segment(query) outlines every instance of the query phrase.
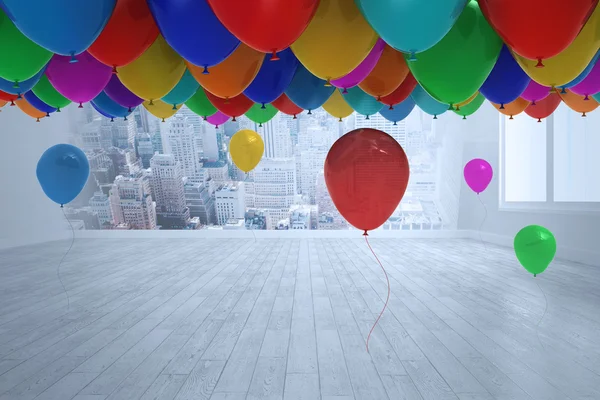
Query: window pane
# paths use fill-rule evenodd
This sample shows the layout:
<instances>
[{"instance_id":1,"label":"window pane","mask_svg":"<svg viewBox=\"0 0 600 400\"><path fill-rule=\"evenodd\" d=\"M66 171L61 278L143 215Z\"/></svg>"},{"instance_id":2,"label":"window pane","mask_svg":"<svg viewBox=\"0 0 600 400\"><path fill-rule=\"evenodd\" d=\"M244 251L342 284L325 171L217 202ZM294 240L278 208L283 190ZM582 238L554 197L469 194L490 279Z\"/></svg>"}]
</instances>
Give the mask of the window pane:
<instances>
[{"instance_id":1,"label":"window pane","mask_svg":"<svg viewBox=\"0 0 600 400\"><path fill-rule=\"evenodd\" d=\"M598 112L591 113L584 117L565 106L562 102L554 114L554 201L559 202L600 202L600 158L597 151L600 147L600 116Z\"/></svg>"},{"instance_id":2,"label":"window pane","mask_svg":"<svg viewBox=\"0 0 600 400\"><path fill-rule=\"evenodd\" d=\"M539 122L523 113L511 120L504 116L505 137L504 156L504 164L505 202L529 202L546 201L546 121Z\"/></svg>"}]
</instances>

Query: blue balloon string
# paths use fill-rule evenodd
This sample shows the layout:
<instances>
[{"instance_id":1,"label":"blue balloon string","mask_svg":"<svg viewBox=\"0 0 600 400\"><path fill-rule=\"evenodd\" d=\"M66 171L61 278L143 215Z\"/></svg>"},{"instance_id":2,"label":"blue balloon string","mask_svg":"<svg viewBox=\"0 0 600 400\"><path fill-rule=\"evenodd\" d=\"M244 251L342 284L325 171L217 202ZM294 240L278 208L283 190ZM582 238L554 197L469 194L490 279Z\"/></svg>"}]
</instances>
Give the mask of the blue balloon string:
<instances>
[{"instance_id":1,"label":"blue balloon string","mask_svg":"<svg viewBox=\"0 0 600 400\"><path fill-rule=\"evenodd\" d=\"M65 218L69 225L71 229L71 241L70 245L65 253L61 259L57 267L57 276L67 298L68 306L68 312L70 309L70 297L66 289L61 277L60 272L60 268L66 257L70 252L74 244L75 239L75 235L73 226L67 216L63 206L61 206L61 209Z\"/></svg>"}]
</instances>

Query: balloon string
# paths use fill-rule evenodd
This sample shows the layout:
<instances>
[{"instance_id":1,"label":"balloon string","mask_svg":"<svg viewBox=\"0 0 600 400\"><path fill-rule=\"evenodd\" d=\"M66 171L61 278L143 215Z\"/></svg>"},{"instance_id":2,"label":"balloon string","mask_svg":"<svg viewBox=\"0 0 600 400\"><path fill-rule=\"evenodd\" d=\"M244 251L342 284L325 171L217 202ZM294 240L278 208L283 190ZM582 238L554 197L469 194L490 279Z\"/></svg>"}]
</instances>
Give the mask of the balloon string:
<instances>
[{"instance_id":1,"label":"balloon string","mask_svg":"<svg viewBox=\"0 0 600 400\"><path fill-rule=\"evenodd\" d=\"M68 306L68 312L70 309L70 297L68 293L62 280L60 272L60 268L67 255L68 255L74 245L75 237L74 229L72 224L68 218L65 211L63 207L61 206L62 211L64 216L70 227L72 235L71 236L71 241L70 245L60 261L57 267L57 276L67 298Z\"/></svg>"},{"instance_id":2,"label":"balloon string","mask_svg":"<svg viewBox=\"0 0 600 400\"><path fill-rule=\"evenodd\" d=\"M548 303L547 298L545 293L535 279L534 280L534 281L539 289L543 295L545 300L545 306L544 311L536 326L536 334L539 342L543 349L546 351L546 349L543 343L540 338L539 333L539 327L542 321L545 317L547 312L548 307Z\"/></svg>"},{"instance_id":3,"label":"balloon string","mask_svg":"<svg viewBox=\"0 0 600 400\"><path fill-rule=\"evenodd\" d=\"M483 219L479 227L478 233L485 250L486 255L485 253L486 259L487 257L488 250L486 244L482 237L481 230L482 232L482 228L486 221L487 220L488 212L487 208L485 204L482 200L479 194L477 196L479 201L482 205L485 211L485 214Z\"/></svg>"},{"instance_id":4,"label":"balloon string","mask_svg":"<svg viewBox=\"0 0 600 400\"><path fill-rule=\"evenodd\" d=\"M255 243L257 242L255 231L254 229L250 229L253 235Z\"/></svg>"},{"instance_id":5,"label":"balloon string","mask_svg":"<svg viewBox=\"0 0 600 400\"><path fill-rule=\"evenodd\" d=\"M380 313L372 327L368 335L366 343L366 349L369 353L369 343L371 335L378 323L380 319L387 307L389 301L390 295L390 283L388 275L383 265L372 248L369 242L367 235L364 235L367 244L370 250L375 258L379 264L385 276L387 283L387 295L385 303Z\"/></svg>"}]
</instances>

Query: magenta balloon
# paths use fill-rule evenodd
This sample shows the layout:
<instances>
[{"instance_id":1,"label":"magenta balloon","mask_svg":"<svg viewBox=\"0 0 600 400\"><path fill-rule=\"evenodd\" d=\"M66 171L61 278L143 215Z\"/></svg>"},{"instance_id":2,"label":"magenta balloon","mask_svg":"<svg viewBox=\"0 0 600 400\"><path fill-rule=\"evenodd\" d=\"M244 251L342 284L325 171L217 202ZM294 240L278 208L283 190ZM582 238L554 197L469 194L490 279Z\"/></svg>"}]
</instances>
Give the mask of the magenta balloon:
<instances>
[{"instance_id":1,"label":"magenta balloon","mask_svg":"<svg viewBox=\"0 0 600 400\"><path fill-rule=\"evenodd\" d=\"M573 92L580 95L585 96L590 96L600 92L600 62L596 62L596 63L588 75L578 84L569 88Z\"/></svg>"},{"instance_id":2,"label":"magenta balloon","mask_svg":"<svg viewBox=\"0 0 600 400\"><path fill-rule=\"evenodd\" d=\"M352 71L343 77L329 81L330 83L336 87L344 89L348 89L356 86L366 78L374 68L378 61L385 47L385 42L379 38L373 48L364 60Z\"/></svg>"},{"instance_id":3,"label":"magenta balloon","mask_svg":"<svg viewBox=\"0 0 600 400\"><path fill-rule=\"evenodd\" d=\"M46 72L48 78L54 88L65 97L70 100L77 103L82 103L90 101L96 97L103 90L110 80L112 73L112 68L103 64L98 61L87 52L76 55L77 62L71 62L72 57L68 56L54 55L48 65Z\"/></svg>"},{"instance_id":4,"label":"magenta balloon","mask_svg":"<svg viewBox=\"0 0 600 400\"><path fill-rule=\"evenodd\" d=\"M212 115L207 117L207 121L213 125L218 126L226 122L231 118L219 111L216 112L216 113Z\"/></svg>"},{"instance_id":5,"label":"magenta balloon","mask_svg":"<svg viewBox=\"0 0 600 400\"><path fill-rule=\"evenodd\" d=\"M531 80L525 91L519 96L528 101L533 102L542 100L549 95L551 89L536 82Z\"/></svg>"},{"instance_id":6,"label":"magenta balloon","mask_svg":"<svg viewBox=\"0 0 600 400\"><path fill-rule=\"evenodd\" d=\"M493 177L493 170L490 164L486 161L482 159L473 159L466 164L464 168L464 177L467 184L475 193L479 194L487 188Z\"/></svg>"}]
</instances>

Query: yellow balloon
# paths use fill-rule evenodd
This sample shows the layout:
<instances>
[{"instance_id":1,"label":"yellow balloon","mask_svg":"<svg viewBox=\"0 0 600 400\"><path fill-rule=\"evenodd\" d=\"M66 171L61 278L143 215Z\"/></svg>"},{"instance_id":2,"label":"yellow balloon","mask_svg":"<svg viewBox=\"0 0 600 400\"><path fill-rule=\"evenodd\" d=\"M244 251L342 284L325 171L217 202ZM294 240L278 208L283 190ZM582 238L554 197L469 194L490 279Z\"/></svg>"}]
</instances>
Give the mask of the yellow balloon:
<instances>
[{"instance_id":1,"label":"yellow balloon","mask_svg":"<svg viewBox=\"0 0 600 400\"><path fill-rule=\"evenodd\" d=\"M245 129L239 131L233 135L230 141L229 148L232 160L239 169L247 173L254 169L260 161L264 152L264 143L260 135L252 130Z\"/></svg>"},{"instance_id":2,"label":"yellow balloon","mask_svg":"<svg viewBox=\"0 0 600 400\"><path fill-rule=\"evenodd\" d=\"M139 97L145 100L154 100L162 98L167 94L175 87L182 77L185 71L185 64L183 59L169 46L160 34L153 44L138 58L134 61L122 67L117 68L119 79L128 89Z\"/></svg>"},{"instance_id":3,"label":"yellow balloon","mask_svg":"<svg viewBox=\"0 0 600 400\"><path fill-rule=\"evenodd\" d=\"M352 114L353 110L350 105L346 102L339 90L336 89L330 97L325 103L322 107L332 116L337 118L341 121L342 119L347 117Z\"/></svg>"},{"instance_id":4,"label":"yellow balloon","mask_svg":"<svg viewBox=\"0 0 600 400\"><path fill-rule=\"evenodd\" d=\"M327 81L341 77L349 73L363 61L376 43L378 37L376 33L366 21L353 0L322 0L314 16L303 34L291 45L291 49L303 65L316 76Z\"/></svg>"},{"instance_id":5,"label":"yellow balloon","mask_svg":"<svg viewBox=\"0 0 600 400\"><path fill-rule=\"evenodd\" d=\"M562 86L570 82L578 76L589 64L600 47L600 7L596 7L590 18L574 41L564 50L556 56L543 60L544 67L536 67L538 61L527 59L513 52L513 56L522 68L533 80L542 85L553 87L557 87Z\"/></svg>"},{"instance_id":6,"label":"yellow balloon","mask_svg":"<svg viewBox=\"0 0 600 400\"><path fill-rule=\"evenodd\" d=\"M154 100L150 101L144 101L143 105L150 113L158 118L162 119L162 122L164 122L166 118L169 118L175 114L181 106L177 106L171 105L166 103L161 100Z\"/></svg>"}]
</instances>

